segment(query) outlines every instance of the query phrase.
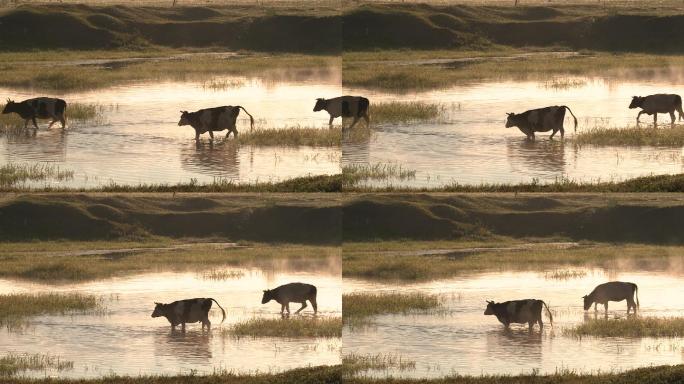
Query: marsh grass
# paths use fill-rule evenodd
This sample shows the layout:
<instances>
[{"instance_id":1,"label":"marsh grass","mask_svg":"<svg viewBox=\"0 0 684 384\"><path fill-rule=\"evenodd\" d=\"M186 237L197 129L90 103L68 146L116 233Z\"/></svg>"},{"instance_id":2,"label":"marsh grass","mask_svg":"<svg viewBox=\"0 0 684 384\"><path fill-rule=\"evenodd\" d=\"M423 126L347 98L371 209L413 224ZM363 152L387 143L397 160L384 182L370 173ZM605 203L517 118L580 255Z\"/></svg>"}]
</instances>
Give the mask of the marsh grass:
<instances>
[{"instance_id":1,"label":"marsh grass","mask_svg":"<svg viewBox=\"0 0 684 384\"><path fill-rule=\"evenodd\" d=\"M560 78L554 78L550 80L547 80L542 83L542 87L547 89L560 90L565 90L575 88L580 88L586 85L587 81L583 79L575 79L562 77Z\"/></svg>"},{"instance_id":2,"label":"marsh grass","mask_svg":"<svg viewBox=\"0 0 684 384\"><path fill-rule=\"evenodd\" d=\"M223 79L219 80L215 79L214 80L206 81L202 84L202 88L206 90L221 91L229 89L238 88L243 87L246 83L245 81L238 79Z\"/></svg>"},{"instance_id":3,"label":"marsh grass","mask_svg":"<svg viewBox=\"0 0 684 384\"><path fill-rule=\"evenodd\" d=\"M436 310L440 308L442 304L437 296L419 292L409 293L391 292L389 293L355 293L343 294L342 300L343 310L343 318L346 324L352 325L367 322L369 317L385 314L396 314L423 313Z\"/></svg>"},{"instance_id":4,"label":"marsh grass","mask_svg":"<svg viewBox=\"0 0 684 384\"><path fill-rule=\"evenodd\" d=\"M637 245L598 245L568 249L507 251L474 253L455 258L447 256L427 256L415 255L403 256L373 252L343 253L343 276L375 280L424 281L476 273L496 271L542 271L552 268L578 267L613 269L631 261L668 263L670 259L680 257L681 247Z\"/></svg>"},{"instance_id":5,"label":"marsh grass","mask_svg":"<svg viewBox=\"0 0 684 384\"><path fill-rule=\"evenodd\" d=\"M153 250L134 253L115 258L105 256L53 256L49 254L0 254L0 277L17 278L36 281L63 282L96 280L135 273L166 271L185 271L202 272L217 266L268 266L275 260L287 259L292 260L329 258L339 255L337 247L296 245L280 245L263 245L246 248L231 248L219 249L209 246L200 246L190 249L180 249L173 252Z\"/></svg>"},{"instance_id":6,"label":"marsh grass","mask_svg":"<svg viewBox=\"0 0 684 384\"><path fill-rule=\"evenodd\" d=\"M57 165L49 163L8 163L0 166L0 188L5 188L29 181L47 181L51 180L58 181L72 180L74 176L74 172L69 170L63 170Z\"/></svg>"},{"instance_id":7,"label":"marsh grass","mask_svg":"<svg viewBox=\"0 0 684 384\"><path fill-rule=\"evenodd\" d=\"M650 317L633 316L623 319L592 319L574 327L563 330L564 335L578 337L590 336L601 337L665 337L669 338L680 337L684 337L684 318L662 318Z\"/></svg>"},{"instance_id":8,"label":"marsh grass","mask_svg":"<svg viewBox=\"0 0 684 384\"><path fill-rule=\"evenodd\" d=\"M386 370L393 369L401 371L414 370L416 366L416 362L405 358L398 354L385 353L371 354L364 355L351 352L342 356L342 363L346 372L355 373L355 372L371 370Z\"/></svg>"},{"instance_id":9,"label":"marsh grass","mask_svg":"<svg viewBox=\"0 0 684 384\"><path fill-rule=\"evenodd\" d=\"M297 127L273 128L269 128L255 129L254 131L241 133L238 137L238 143L242 145L269 146L300 146L323 147L340 147L342 134L340 129L319 128L296 126Z\"/></svg>"},{"instance_id":10,"label":"marsh grass","mask_svg":"<svg viewBox=\"0 0 684 384\"><path fill-rule=\"evenodd\" d=\"M581 278L585 277L587 274L587 272L583 270L573 270L558 269L548 272L548 271L544 273L544 278L551 280L567 280Z\"/></svg>"},{"instance_id":11,"label":"marsh grass","mask_svg":"<svg viewBox=\"0 0 684 384\"><path fill-rule=\"evenodd\" d=\"M73 369L74 363L71 361L62 360L58 357L45 354L21 354L9 353L4 356L0 357L0 377L6 377L15 375L20 372L31 370L48 370L48 369L60 371Z\"/></svg>"},{"instance_id":12,"label":"marsh grass","mask_svg":"<svg viewBox=\"0 0 684 384\"><path fill-rule=\"evenodd\" d=\"M244 272L240 271L229 271L217 269L211 269L213 270L203 272L201 275L202 278L206 280L211 280L218 281L239 279L245 276Z\"/></svg>"},{"instance_id":13,"label":"marsh grass","mask_svg":"<svg viewBox=\"0 0 684 384\"><path fill-rule=\"evenodd\" d=\"M401 180L410 180L415 178L416 171L408 169L397 163L376 163L372 164L353 164L342 166L343 186L351 187L363 181L378 180L388 180L392 179Z\"/></svg>"},{"instance_id":14,"label":"marsh grass","mask_svg":"<svg viewBox=\"0 0 684 384\"><path fill-rule=\"evenodd\" d=\"M375 104L370 105L371 122L378 124L403 124L415 122L432 122L445 121L448 108L445 104L439 103L413 102L406 102L395 101Z\"/></svg>"},{"instance_id":15,"label":"marsh grass","mask_svg":"<svg viewBox=\"0 0 684 384\"><path fill-rule=\"evenodd\" d=\"M625 146L673 146L677 147L684 146L684 126L676 126L672 129L668 123L665 127L654 129L651 124L642 122L640 126L623 128L615 127L595 127L578 133L571 139L575 143L581 145Z\"/></svg>"},{"instance_id":16,"label":"marsh grass","mask_svg":"<svg viewBox=\"0 0 684 384\"><path fill-rule=\"evenodd\" d=\"M230 328L221 330L221 334L225 336L240 337L248 336L253 337L274 337L297 338L303 337L316 338L337 338L342 336L342 319L338 317L306 317L293 315L291 318L276 319L254 318L243 322L232 325Z\"/></svg>"},{"instance_id":17,"label":"marsh grass","mask_svg":"<svg viewBox=\"0 0 684 384\"><path fill-rule=\"evenodd\" d=\"M38 294L22 293L15 294L0 295L0 325L11 329L20 327L24 325L29 317L41 315L66 314L104 314L106 311L101 299L93 295L89 295L77 293L42 293Z\"/></svg>"}]
</instances>

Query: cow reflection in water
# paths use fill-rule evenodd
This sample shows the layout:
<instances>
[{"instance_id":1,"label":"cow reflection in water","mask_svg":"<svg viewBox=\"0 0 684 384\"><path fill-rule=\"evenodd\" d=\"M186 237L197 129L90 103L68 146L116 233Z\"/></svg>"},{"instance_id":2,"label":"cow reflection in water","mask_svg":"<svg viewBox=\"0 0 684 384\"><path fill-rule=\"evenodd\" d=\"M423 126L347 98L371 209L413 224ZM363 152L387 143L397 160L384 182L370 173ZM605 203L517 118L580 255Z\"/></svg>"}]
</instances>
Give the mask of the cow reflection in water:
<instances>
[{"instance_id":1,"label":"cow reflection in water","mask_svg":"<svg viewBox=\"0 0 684 384\"><path fill-rule=\"evenodd\" d=\"M506 145L508 162L513 170L526 173L541 170L545 173L557 175L564 174L566 169L565 144L559 141L534 141L514 139L508 139Z\"/></svg>"},{"instance_id":2,"label":"cow reflection in water","mask_svg":"<svg viewBox=\"0 0 684 384\"><path fill-rule=\"evenodd\" d=\"M180 155L182 169L189 172L214 177L224 178L230 180L238 180L240 175L240 164L239 157L240 147L233 142L205 143L200 142L198 145L189 145L182 147ZM243 150L252 150L246 148Z\"/></svg>"},{"instance_id":3,"label":"cow reflection in water","mask_svg":"<svg viewBox=\"0 0 684 384\"><path fill-rule=\"evenodd\" d=\"M188 330L187 332L169 331L165 329L160 329L155 335L155 356L170 356L182 358L192 358L211 359L213 356L210 343L211 337L211 333L204 332L200 330Z\"/></svg>"}]
</instances>

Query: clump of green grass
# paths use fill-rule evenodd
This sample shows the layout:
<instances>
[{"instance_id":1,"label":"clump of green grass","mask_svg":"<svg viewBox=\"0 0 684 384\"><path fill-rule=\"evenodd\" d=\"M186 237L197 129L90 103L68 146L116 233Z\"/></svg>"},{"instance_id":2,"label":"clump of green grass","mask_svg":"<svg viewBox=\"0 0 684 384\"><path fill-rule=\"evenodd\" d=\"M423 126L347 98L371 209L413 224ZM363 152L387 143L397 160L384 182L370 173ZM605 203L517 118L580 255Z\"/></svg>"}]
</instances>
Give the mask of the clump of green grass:
<instances>
[{"instance_id":1,"label":"clump of green grass","mask_svg":"<svg viewBox=\"0 0 684 384\"><path fill-rule=\"evenodd\" d=\"M684 337L684 318L670 318L640 317L635 316L622 319L592 319L572 328L565 329L564 334L577 337L589 336L604 337Z\"/></svg>"},{"instance_id":2,"label":"clump of green grass","mask_svg":"<svg viewBox=\"0 0 684 384\"><path fill-rule=\"evenodd\" d=\"M546 272L544 275L545 279L560 280L567 280L584 277L587 273L583 270L558 270L558 269L550 272Z\"/></svg>"},{"instance_id":3,"label":"clump of green grass","mask_svg":"<svg viewBox=\"0 0 684 384\"><path fill-rule=\"evenodd\" d=\"M31 370L44 370L51 369L60 371L73 369L74 363L71 361L66 361L62 360L58 357L45 354L21 354L9 353L4 356L0 357L0 377L5 377L12 376L20 372Z\"/></svg>"},{"instance_id":4,"label":"clump of green grass","mask_svg":"<svg viewBox=\"0 0 684 384\"><path fill-rule=\"evenodd\" d=\"M213 269L209 271L206 271L201 275L203 279L220 281L225 280L239 279L244 276L244 272L240 271L230 271Z\"/></svg>"},{"instance_id":5,"label":"clump of green grass","mask_svg":"<svg viewBox=\"0 0 684 384\"><path fill-rule=\"evenodd\" d=\"M428 122L441 121L446 118L447 106L440 103L412 102L404 102L394 101L390 102L380 103L371 105L370 110L372 122L379 124L394 124L416 122Z\"/></svg>"},{"instance_id":6,"label":"clump of green grass","mask_svg":"<svg viewBox=\"0 0 684 384\"><path fill-rule=\"evenodd\" d=\"M384 314L405 314L415 312L424 312L437 309L442 305L437 296L420 292L408 293L390 292L392 293L357 293L343 294L342 302L343 308L343 317L346 323L351 324L365 321L369 317Z\"/></svg>"},{"instance_id":7,"label":"clump of green grass","mask_svg":"<svg viewBox=\"0 0 684 384\"><path fill-rule=\"evenodd\" d=\"M646 123L642 123L645 127L630 127L626 128L610 127L595 127L589 130L578 133L572 139L574 143L579 144L615 146L627 145L636 146L648 145L649 146L674 146L678 147L684 145L684 126L677 126L673 128L653 129L652 124Z\"/></svg>"},{"instance_id":8,"label":"clump of green grass","mask_svg":"<svg viewBox=\"0 0 684 384\"><path fill-rule=\"evenodd\" d=\"M392 179L401 180L415 179L416 171L404 168L401 164L393 163L376 163L374 164L356 164L346 165L342 167L343 182L343 186L350 187L355 185L363 181L376 180L388 180Z\"/></svg>"},{"instance_id":9,"label":"clump of green grass","mask_svg":"<svg viewBox=\"0 0 684 384\"><path fill-rule=\"evenodd\" d=\"M31 164L27 163L8 163L0 166L0 187L11 187L17 184L29 181L42 181L53 180L58 181L71 180L74 176L74 172L69 170L62 170L59 166L49 163L35 163Z\"/></svg>"},{"instance_id":10,"label":"clump of green grass","mask_svg":"<svg viewBox=\"0 0 684 384\"><path fill-rule=\"evenodd\" d=\"M371 354L363 355L351 352L342 356L342 363L346 372L352 373L361 371L374 370L381 370L396 369L400 371L412 370L415 369L416 362L402 357L401 355L388 353L380 353L373 355Z\"/></svg>"},{"instance_id":11,"label":"clump of green grass","mask_svg":"<svg viewBox=\"0 0 684 384\"><path fill-rule=\"evenodd\" d=\"M272 146L301 146L324 147L339 147L341 144L341 130L336 129L305 127L296 126L298 127L272 128L257 129L251 132L241 133L238 137L238 143L245 145Z\"/></svg>"},{"instance_id":12,"label":"clump of green grass","mask_svg":"<svg viewBox=\"0 0 684 384\"><path fill-rule=\"evenodd\" d=\"M274 319L256 318L235 324L227 329L223 329L221 334L225 336L242 337L240 336L261 337L277 337L294 338L305 337L328 338L342 337L342 319L338 317L303 317L297 316L283 319Z\"/></svg>"},{"instance_id":13,"label":"clump of green grass","mask_svg":"<svg viewBox=\"0 0 684 384\"><path fill-rule=\"evenodd\" d=\"M94 313L101 314L106 312L101 300L97 296L77 293L42 293L38 294L18 293L16 294L0 295L0 326L5 326L9 328L19 327L25 323L28 317L41 315L64 314L68 314L75 313L79 314Z\"/></svg>"}]
</instances>

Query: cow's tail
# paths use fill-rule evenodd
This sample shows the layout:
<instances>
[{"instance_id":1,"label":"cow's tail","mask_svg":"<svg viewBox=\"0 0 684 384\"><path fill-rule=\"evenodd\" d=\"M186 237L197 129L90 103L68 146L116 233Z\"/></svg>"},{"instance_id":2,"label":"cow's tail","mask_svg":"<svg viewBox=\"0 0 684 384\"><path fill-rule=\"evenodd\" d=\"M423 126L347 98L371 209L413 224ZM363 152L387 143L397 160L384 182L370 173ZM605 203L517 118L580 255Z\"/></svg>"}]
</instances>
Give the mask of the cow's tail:
<instances>
[{"instance_id":1,"label":"cow's tail","mask_svg":"<svg viewBox=\"0 0 684 384\"><path fill-rule=\"evenodd\" d=\"M211 300L221 309L222 313L222 319L221 323L223 323L226 317L226 315L225 311L215 299L211 298L209 299Z\"/></svg>"},{"instance_id":2,"label":"cow's tail","mask_svg":"<svg viewBox=\"0 0 684 384\"><path fill-rule=\"evenodd\" d=\"M563 106L572 116L574 120L574 130L576 133L576 130L578 123L577 119L571 110L568 106Z\"/></svg>"},{"instance_id":3,"label":"cow's tail","mask_svg":"<svg viewBox=\"0 0 684 384\"><path fill-rule=\"evenodd\" d=\"M549 308L546 303L542 300L541 301L543 305L546 309L548 317L549 317L550 323L553 327L553 317L551 312Z\"/></svg>"},{"instance_id":4,"label":"cow's tail","mask_svg":"<svg viewBox=\"0 0 684 384\"><path fill-rule=\"evenodd\" d=\"M682 109L682 100L681 96L677 95L676 94L675 103L675 108L677 109L679 117L679 120L684 120L684 112Z\"/></svg>"},{"instance_id":5,"label":"cow's tail","mask_svg":"<svg viewBox=\"0 0 684 384\"><path fill-rule=\"evenodd\" d=\"M244 107L240 106L235 106L240 109L241 109L249 116L250 120L250 132L253 130L254 120L253 116L250 114L249 113Z\"/></svg>"},{"instance_id":6,"label":"cow's tail","mask_svg":"<svg viewBox=\"0 0 684 384\"><path fill-rule=\"evenodd\" d=\"M636 284L632 284L634 288L634 293L633 291L635 298L636 296L636 303L638 309L640 305L640 303L639 305L638 292L638 286Z\"/></svg>"}]
</instances>

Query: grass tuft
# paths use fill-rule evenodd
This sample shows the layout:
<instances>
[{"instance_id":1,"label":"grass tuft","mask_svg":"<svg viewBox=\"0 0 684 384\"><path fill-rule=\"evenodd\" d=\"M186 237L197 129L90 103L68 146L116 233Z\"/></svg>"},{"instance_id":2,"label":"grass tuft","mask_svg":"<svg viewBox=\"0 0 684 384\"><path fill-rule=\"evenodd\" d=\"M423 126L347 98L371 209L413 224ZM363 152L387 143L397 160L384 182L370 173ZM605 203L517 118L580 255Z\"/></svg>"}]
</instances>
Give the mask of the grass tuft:
<instances>
[{"instance_id":1,"label":"grass tuft","mask_svg":"<svg viewBox=\"0 0 684 384\"><path fill-rule=\"evenodd\" d=\"M53 180L58 181L71 180L74 176L74 172L69 170L62 170L59 166L48 163L35 163L31 164L27 163L8 163L0 166L0 188L5 188L29 181L44 181Z\"/></svg>"},{"instance_id":2,"label":"grass tuft","mask_svg":"<svg viewBox=\"0 0 684 384\"><path fill-rule=\"evenodd\" d=\"M669 127L660 129L653 129L651 124L646 123L639 127L617 128L619 127L596 127L589 130L578 133L572 139L574 143L578 144L612 146L674 146L678 147L684 145L684 126Z\"/></svg>"},{"instance_id":3,"label":"grass tuft","mask_svg":"<svg viewBox=\"0 0 684 384\"><path fill-rule=\"evenodd\" d=\"M203 279L208 280L221 281L226 280L239 279L244 277L244 272L240 271L229 271L223 270L213 269L209 271L206 271L201 275Z\"/></svg>"},{"instance_id":4,"label":"grass tuft","mask_svg":"<svg viewBox=\"0 0 684 384\"><path fill-rule=\"evenodd\" d=\"M589 336L604 337L684 337L684 318L666 318L644 317L630 317L625 319L595 319L587 321L575 327L564 330L564 334L577 337Z\"/></svg>"},{"instance_id":5,"label":"grass tuft","mask_svg":"<svg viewBox=\"0 0 684 384\"><path fill-rule=\"evenodd\" d=\"M401 371L411 370L415 369L416 363L415 361L409 360L397 354L384 354L380 353L373 355L371 354L363 355L351 352L342 356L342 363L346 372L355 372L371 370L382 370L395 369Z\"/></svg>"},{"instance_id":6,"label":"grass tuft","mask_svg":"<svg viewBox=\"0 0 684 384\"><path fill-rule=\"evenodd\" d=\"M0 326L4 326L10 329L24 325L28 317L44 315L75 313L81 314L92 313L102 314L105 310L100 299L93 295L88 295L77 293L46 293L36 294L18 293L16 294L0 295Z\"/></svg>"},{"instance_id":7,"label":"grass tuft","mask_svg":"<svg viewBox=\"0 0 684 384\"><path fill-rule=\"evenodd\" d=\"M0 377L6 377L15 375L20 372L31 370L43 370L52 369L60 371L73 369L74 363L71 361L63 361L58 357L45 354L21 354L9 353L4 356L0 357Z\"/></svg>"},{"instance_id":8,"label":"grass tuft","mask_svg":"<svg viewBox=\"0 0 684 384\"><path fill-rule=\"evenodd\" d=\"M336 129L305 127L295 127L258 129L251 132L241 133L238 137L238 143L244 145L273 146L301 146L324 147L339 147L341 144L341 130Z\"/></svg>"},{"instance_id":9,"label":"grass tuft","mask_svg":"<svg viewBox=\"0 0 684 384\"><path fill-rule=\"evenodd\" d=\"M369 317L384 314L405 314L413 312L422 312L432 310L439 308L441 304L437 296L418 292L412 293L405 293L393 292L376 294L372 293L356 293L344 294L342 299L343 311L343 317L346 323L353 324L351 323L362 322Z\"/></svg>"},{"instance_id":10,"label":"grass tuft","mask_svg":"<svg viewBox=\"0 0 684 384\"><path fill-rule=\"evenodd\" d=\"M416 171L407 169L401 165L396 163L375 163L373 164L356 164L346 165L342 167L343 182L343 186L350 187L355 185L363 181L376 180L387 180L391 179L404 180L410 180L415 178Z\"/></svg>"},{"instance_id":11,"label":"grass tuft","mask_svg":"<svg viewBox=\"0 0 684 384\"><path fill-rule=\"evenodd\" d=\"M263 337L275 337L296 338L303 337L334 338L342 336L342 319L338 317L327 318L307 317L295 317L280 319L272 319L256 318L235 324L228 329L224 329L220 332L223 336L242 337L240 336Z\"/></svg>"},{"instance_id":12,"label":"grass tuft","mask_svg":"<svg viewBox=\"0 0 684 384\"><path fill-rule=\"evenodd\" d=\"M394 101L384 103L374 104L370 107L372 122L379 124L393 124L417 122L431 122L442 121L446 119L447 108L444 104L438 103L412 102L402 102Z\"/></svg>"}]
</instances>

